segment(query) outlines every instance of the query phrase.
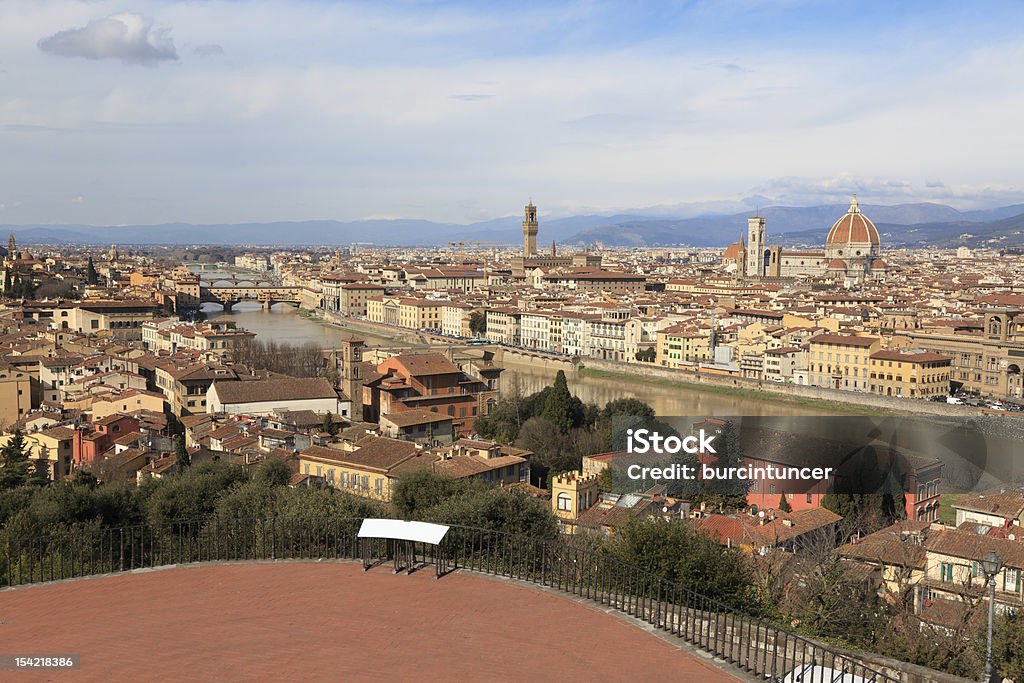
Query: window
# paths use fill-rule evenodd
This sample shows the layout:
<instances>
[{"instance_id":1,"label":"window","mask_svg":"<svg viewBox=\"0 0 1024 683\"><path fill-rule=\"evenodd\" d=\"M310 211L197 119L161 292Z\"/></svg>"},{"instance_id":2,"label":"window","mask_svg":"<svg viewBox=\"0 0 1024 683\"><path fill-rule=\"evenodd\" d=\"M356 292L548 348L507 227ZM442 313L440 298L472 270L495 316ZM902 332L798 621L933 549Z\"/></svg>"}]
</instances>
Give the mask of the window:
<instances>
[{"instance_id":1,"label":"window","mask_svg":"<svg viewBox=\"0 0 1024 683\"><path fill-rule=\"evenodd\" d=\"M940 577L942 581L947 582L953 582L953 565L947 562L943 562L940 566Z\"/></svg>"},{"instance_id":2,"label":"window","mask_svg":"<svg viewBox=\"0 0 1024 683\"><path fill-rule=\"evenodd\" d=\"M1004 581L1003 590L1007 592L1020 592L1020 578L1021 574L1020 569L1009 567L1004 569Z\"/></svg>"},{"instance_id":3,"label":"window","mask_svg":"<svg viewBox=\"0 0 1024 683\"><path fill-rule=\"evenodd\" d=\"M558 494L557 498L558 510L563 511L571 511L572 507L571 500L571 496L567 493L563 492Z\"/></svg>"},{"instance_id":4,"label":"window","mask_svg":"<svg viewBox=\"0 0 1024 683\"><path fill-rule=\"evenodd\" d=\"M383 487L383 479L378 477L375 481L375 491L378 496L382 495Z\"/></svg>"},{"instance_id":5,"label":"window","mask_svg":"<svg viewBox=\"0 0 1024 683\"><path fill-rule=\"evenodd\" d=\"M806 495L806 501L804 501L808 504L812 504L813 502L813 498L812 493L808 492Z\"/></svg>"}]
</instances>

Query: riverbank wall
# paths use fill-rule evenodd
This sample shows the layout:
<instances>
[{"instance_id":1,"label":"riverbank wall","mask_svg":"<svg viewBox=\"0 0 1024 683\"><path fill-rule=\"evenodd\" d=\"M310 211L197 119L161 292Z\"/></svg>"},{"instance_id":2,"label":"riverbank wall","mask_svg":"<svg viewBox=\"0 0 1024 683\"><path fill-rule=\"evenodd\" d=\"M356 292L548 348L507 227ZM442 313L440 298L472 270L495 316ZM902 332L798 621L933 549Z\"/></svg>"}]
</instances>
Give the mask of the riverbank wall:
<instances>
[{"instance_id":1,"label":"riverbank wall","mask_svg":"<svg viewBox=\"0 0 1024 683\"><path fill-rule=\"evenodd\" d=\"M503 347L499 347L496 359L499 363L516 363L556 370L621 376L628 381L629 377L643 377L653 381L679 384L682 390L689 386L697 390L742 394L748 397L769 402L781 400L791 402L809 401L819 404L833 404L839 409L850 406L891 413L933 415L953 417L1000 413L986 409L921 400L881 396L866 393L842 391L820 387L760 381L747 378L731 377L656 366L642 363L632 363L586 358L574 363L568 358Z\"/></svg>"}]
</instances>

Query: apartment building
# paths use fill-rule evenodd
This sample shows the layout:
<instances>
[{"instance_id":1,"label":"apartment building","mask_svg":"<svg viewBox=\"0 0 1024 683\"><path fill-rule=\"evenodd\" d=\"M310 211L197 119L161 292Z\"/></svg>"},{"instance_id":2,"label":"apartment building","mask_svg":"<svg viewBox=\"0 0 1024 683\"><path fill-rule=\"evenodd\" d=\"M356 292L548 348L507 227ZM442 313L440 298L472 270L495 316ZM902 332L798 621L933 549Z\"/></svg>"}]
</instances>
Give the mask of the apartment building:
<instances>
[{"instance_id":1,"label":"apartment building","mask_svg":"<svg viewBox=\"0 0 1024 683\"><path fill-rule=\"evenodd\" d=\"M833 334L820 334L809 339L808 366L809 383L816 386L847 390L868 392L870 388L870 355L880 348L882 339L875 337Z\"/></svg>"},{"instance_id":2,"label":"apartment building","mask_svg":"<svg viewBox=\"0 0 1024 683\"><path fill-rule=\"evenodd\" d=\"M15 368L7 363L0 363L0 424L8 425L20 419L32 409L32 384L30 375L26 372Z\"/></svg>"},{"instance_id":3,"label":"apartment building","mask_svg":"<svg viewBox=\"0 0 1024 683\"><path fill-rule=\"evenodd\" d=\"M949 394L952 357L939 354L924 352L907 352L893 349L876 351L870 355L869 376L871 393L888 396L916 398L927 398L935 396L943 396Z\"/></svg>"},{"instance_id":4,"label":"apartment building","mask_svg":"<svg viewBox=\"0 0 1024 683\"><path fill-rule=\"evenodd\" d=\"M679 323L660 330L656 332L656 364L666 367L687 367L697 363L711 359L711 330L706 328L700 328L691 323Z\"/></svg>"},{"instance_id":5,"label":"apartment building","mask_svg":"<svg viewBox=\"0 0 1024 683\"><path fill-rule=\"evenodd\" d=\"M807 352L801 348L789 346L789 347L770 348L764 352L763 365L763 380L784 383L792 382L796 373L807 369Z\"/></svg>"},{"instance_id":6,"label":"apartment building","mask_svg":"<svg viewBox=\"0 0 1024 683\"><path fill-rule=\"evenodd\" d=\"M1024 398L1024 313L1016 309L993 309L985 312L984 321L977 324L968 322L954 323L915 330L903 330L893 335L893 346L919 348L951 358L951 380L953 387L994 397L1015 399Z\"/></svg>"}]
</instances>

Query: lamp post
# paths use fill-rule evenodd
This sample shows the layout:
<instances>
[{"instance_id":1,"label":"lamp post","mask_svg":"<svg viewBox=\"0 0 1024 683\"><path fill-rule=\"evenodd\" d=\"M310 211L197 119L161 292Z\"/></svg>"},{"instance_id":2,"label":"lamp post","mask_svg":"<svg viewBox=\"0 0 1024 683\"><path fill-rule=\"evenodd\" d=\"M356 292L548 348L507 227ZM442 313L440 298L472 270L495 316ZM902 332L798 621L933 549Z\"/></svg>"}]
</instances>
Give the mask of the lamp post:
<instances>
[{"instance_id":1,"label":"lamp post","mask_svg":"<svg viewBox=\"0 0 1024 683\"><path fill-rule=\"evenodd\" d=\"M992 676L993 625L995 614L995 590L996 584L995 577L1001 571L1003 564L1003 559L993 549L981 563L990 589L987 640L987 651L985 669L985 681L990 683Z\"/></svg>"}]
</instances>

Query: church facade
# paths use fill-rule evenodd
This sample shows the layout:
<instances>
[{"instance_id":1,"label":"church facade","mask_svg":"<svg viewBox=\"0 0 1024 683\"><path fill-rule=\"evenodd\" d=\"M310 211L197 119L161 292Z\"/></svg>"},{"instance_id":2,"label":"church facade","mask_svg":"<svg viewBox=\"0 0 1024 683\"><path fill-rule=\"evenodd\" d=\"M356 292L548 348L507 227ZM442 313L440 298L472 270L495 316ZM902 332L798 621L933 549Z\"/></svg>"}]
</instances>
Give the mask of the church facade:
<instances>
[{"instance_id":1,"label":"church facade","mask_svg":"<svg viewBox=\"0 0 1024 683\"><path fill-rule=\"evenodd\" d=\"M826 237L824 250L792 250L767 245L766 219L762 217L749 218L746 237L729 246L722 255L727 268L740 279L825 277L838 282L857 282L884 277L889 267L882 258L879 233L871 220L861 212L855 196L847 213L834 222Z\"/></svg>"}]
</instances>

